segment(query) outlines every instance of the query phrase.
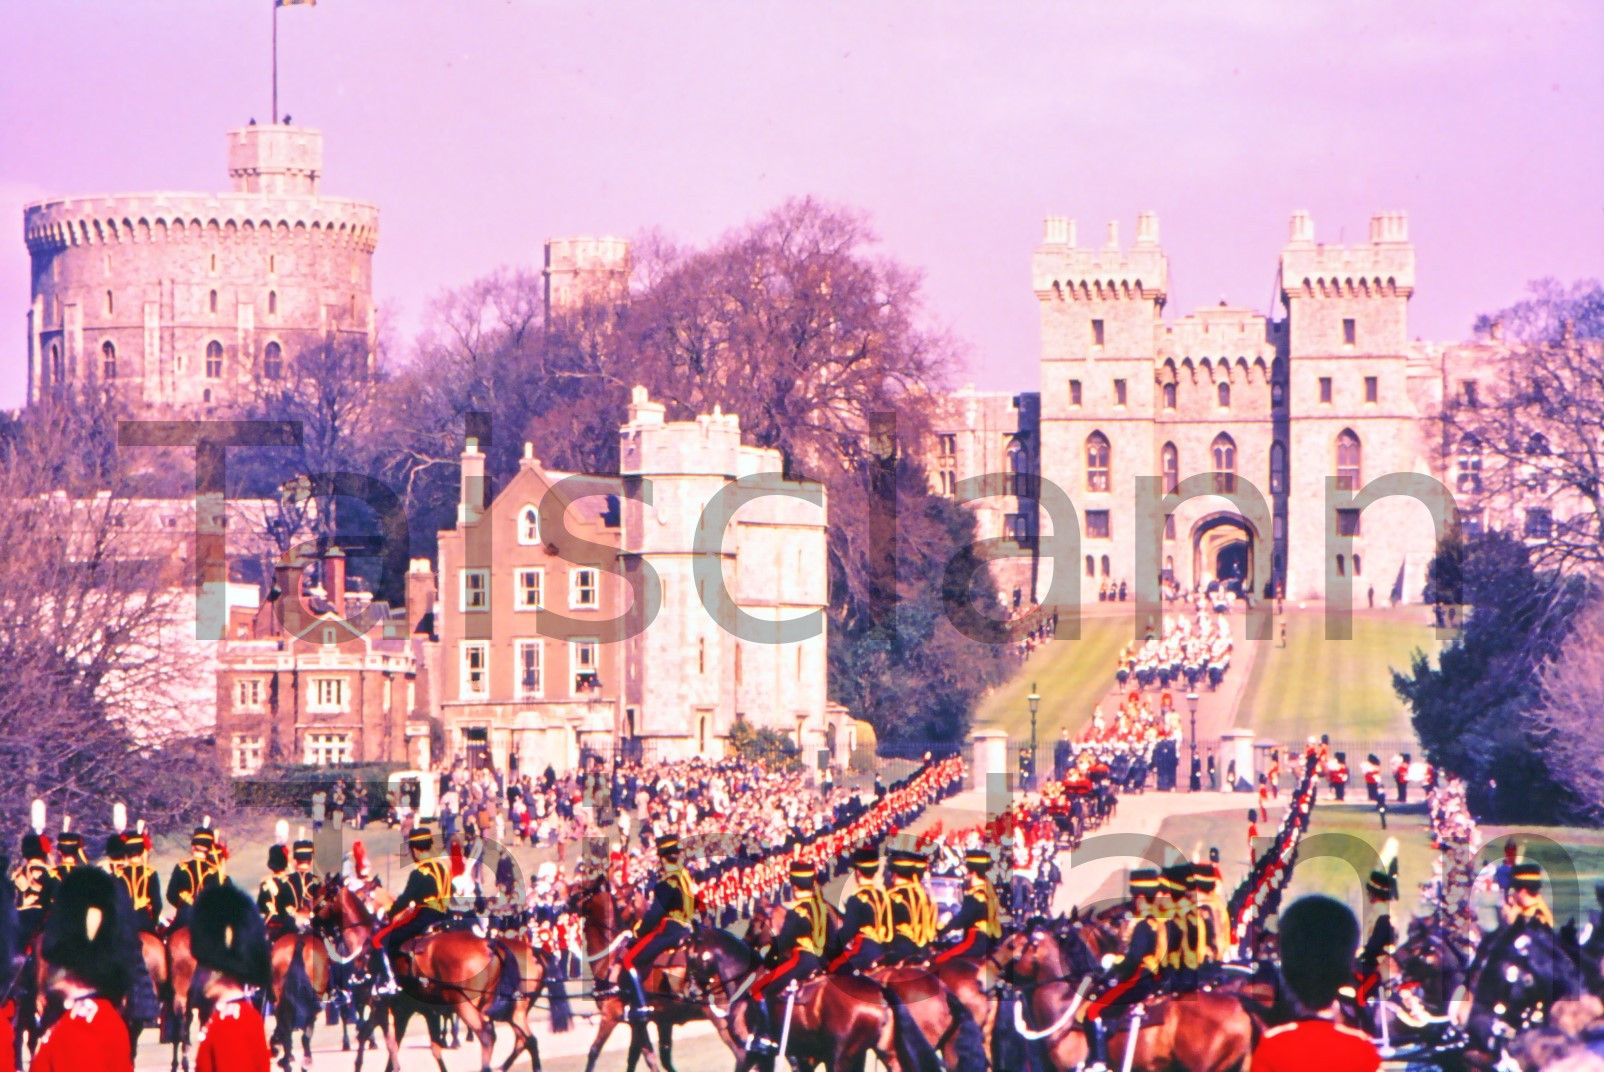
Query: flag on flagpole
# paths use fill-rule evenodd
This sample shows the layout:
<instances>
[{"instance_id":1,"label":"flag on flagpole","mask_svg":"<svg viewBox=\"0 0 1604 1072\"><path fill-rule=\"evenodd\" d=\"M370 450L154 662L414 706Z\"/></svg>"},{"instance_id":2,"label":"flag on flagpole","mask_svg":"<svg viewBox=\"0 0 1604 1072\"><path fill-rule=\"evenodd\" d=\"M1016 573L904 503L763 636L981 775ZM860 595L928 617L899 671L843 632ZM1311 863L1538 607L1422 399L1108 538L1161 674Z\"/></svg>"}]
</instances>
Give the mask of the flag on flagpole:
<instances>
[{"instance_id":1,"label":"flag on flagpole","mask_svg":"<svg viewBox=\"0 0 1604 1072\"><path fill-rule=\"evenodd\" d=\"M294 6L315 6L317 0L275 0L275 7Z\"/></svg>"}]
</instances>

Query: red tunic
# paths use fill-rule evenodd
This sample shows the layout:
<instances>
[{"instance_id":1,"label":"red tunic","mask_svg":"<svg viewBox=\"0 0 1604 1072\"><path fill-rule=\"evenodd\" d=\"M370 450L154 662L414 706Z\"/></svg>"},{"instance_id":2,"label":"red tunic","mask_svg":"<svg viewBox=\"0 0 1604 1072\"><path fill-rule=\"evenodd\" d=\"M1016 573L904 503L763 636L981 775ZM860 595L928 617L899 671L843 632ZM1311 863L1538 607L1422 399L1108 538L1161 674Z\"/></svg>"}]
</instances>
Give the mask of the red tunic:
<instances>
[{"instance_id":1,"label":"red tunic","mask_svg":"<svg viewBox=\"0 0 1604 1072\"><path fill-rule=\"evenodd\" d=\"M1360 1030L1323 1020L1307 1020L1268 1029L1252 1057L1253 1072L1307 1072L1316 1068L1323 1072L1378 1072L1381 1060L1372 1041Z\"/></svg>"},{"instance_id":2,"label":"red tunic","mask_svg":"<svg viewBox=\"0 0 1604 1072\"><path fill-rule=\"evenodd\" d=\"M253 1005L244 999L219 1003L201 1033L195 1061L195 1072L269 1072L271 1059L264 1021Z\"/></svg>"},{"instance_id":3,"label":"red tunic","mask_svg":"<svg viewBox=\"0 0 1604 1072\"><path fill-rule=\"evenodd\" d=\"M35 1072L132 1072L132 1061L130 1039L125 1025L114 1005L95 995L72 1001L64 1013L43 1036L31 1069Z\"/></svg>"}]
</instances>

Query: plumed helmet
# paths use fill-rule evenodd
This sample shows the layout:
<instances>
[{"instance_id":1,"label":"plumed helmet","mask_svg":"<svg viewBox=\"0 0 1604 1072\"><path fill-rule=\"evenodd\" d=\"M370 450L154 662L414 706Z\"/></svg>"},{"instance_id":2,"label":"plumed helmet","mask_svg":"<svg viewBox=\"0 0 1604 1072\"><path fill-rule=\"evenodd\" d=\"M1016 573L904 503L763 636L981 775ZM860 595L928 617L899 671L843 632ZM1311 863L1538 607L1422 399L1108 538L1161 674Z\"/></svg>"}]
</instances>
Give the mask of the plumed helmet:
<instances>
[{"instance_id":1,"label":"plumed helmet","mask_svg":"<svg viewBox=\"0 0 1604 1072\"><path fill-rule=\"evenodd\" d=\"M48 964L64 970L95 990L100 996L114 1003L122 998L129 985L129 969L122 955L129 923L117 895L118 880L99 867L79 867L72 870L56 889L51 910L46 920L41 941L41 952Z\"/></svg>"},{"instance_id":2,"label":"plumed helmet","mask_svg":"<svg viewBox=\"0 0 1604 1072\"><path fill-rule=\"evenodd\" d=\"M190 924L192 951L197 963L245 984L264 986L270 981L270 952L262 919L250 897L230 881L204 892L195 904Z\"/></svg>"}]
</instances>

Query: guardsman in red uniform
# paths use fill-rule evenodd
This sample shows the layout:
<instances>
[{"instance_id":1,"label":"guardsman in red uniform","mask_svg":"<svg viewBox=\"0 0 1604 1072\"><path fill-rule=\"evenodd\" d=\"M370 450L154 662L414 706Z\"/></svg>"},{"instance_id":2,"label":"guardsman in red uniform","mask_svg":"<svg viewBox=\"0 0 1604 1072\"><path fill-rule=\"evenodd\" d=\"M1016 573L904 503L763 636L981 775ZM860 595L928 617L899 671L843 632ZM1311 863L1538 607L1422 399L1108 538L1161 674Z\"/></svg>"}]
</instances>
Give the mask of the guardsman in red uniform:
<instances>
[{"instance_id":1,"label":"guardsman in red uniform","mask_svg":"<svg viewBox=\"0 0 1604 1072\"><path fill-rule=\"evenodd\" d=\"M1369 754L1361 767L1363 780L1366 786L1368 797L1373 803L1381 798L1381 764L1379 758L1374 754Z\"/></svg>"},{"instance_id":2,"label":"guardsman in red uniform","mask_svg":"<svg viewBox=\"0 0 1604 1072\"><path fill-rule=\"evenodd\" d=\"M992 865L991 855L984 848L969 850L965 856L965 864L970 873L966 881L962 902L943 929L943 933L955 931L964 935L959 942L935 957L938 964L960 957L982 960L989 955L994 945L1001 937L1000 910L997 894L987 875Z\"/></svg>"},{"instance_id":3,"label":"guardsman in red uniform","mask_svg":"<svg viewBox=\"0 0 1604 1072\"><path fill-rule=\"evenodd\" d=\"M1327 779L1337 802L1344 802L1346 786L1349 780L1349 770L1346 760L1345 752L1338 751L1334 753L1332 758L1327 763Z\"/></svg>"},{"instance_id":4,"label":"guardsman in red uniform","mask_svg":"<svg viewBox=\"0 0 1604 1072\"><path fill-rule=\"evenodd\" d=\"M131 1039L117 1007L129 985L129 969L123 955L129 923L119 905L115 881L107 872L88 866L75 869L59 886L42 936L41 951L48 966L47 986L63 1000L64 1012L44 1034L30 1068L35 1072L132 1072Z\"/></svg>"},{"instance_id":5,"label":"guardsman in red uniform","mask_svg":"<svg viewBox=\"0 0 1604 1072\"><path fill-rule=\"evenodd\" d=\"M191 923L192 949L197 965L210 970L204 992L214 1009L200 1032L194 1072L269 1072L271 1058L263 1019L250 1000L249 987L266 987L270 981L270 952L262 919L248 895L229 882L205 892L195 905Z\"/></svg>"},{"instance_id":6,"label":"guardsman in red uniform","mask_svg":"<svg viewBox=\"0 0 1604 1072\"><path fill-rule=\"evenodd\" d=\"M775 1024L782 1024L784 992L789 982L805 980L820 971L828 926L828 911L817 885L817 873L812 864L797 859L791 864L789 875L795 896L786 906L785 918L771 944L768 960L771 967L752 987L747 1026L752 1032L748 1047L751 1052L776 1054L779 1046L773 1037Z\"/></svg>"},{"instance_id":7,"label":"guardsman in red uniform","mask_svg":"<svg viewBox=\"0 0 1604 1072\"><path fill-rule=\"evenodd\" d=\"M1353 977L1353 952L1358 940L1358 924L1348 907L1325 896L1303 897L1281 914L1279 931L1283 979L1290 990L1300 1019L1267 1030L1252 1056L1253 1072L1304 1072L1314 1068L1327 1072L1377 1072L1381 1061L1372 1041L1361 1031L1336 1023L1338 991Z\"/></svg>"}]
</instances>

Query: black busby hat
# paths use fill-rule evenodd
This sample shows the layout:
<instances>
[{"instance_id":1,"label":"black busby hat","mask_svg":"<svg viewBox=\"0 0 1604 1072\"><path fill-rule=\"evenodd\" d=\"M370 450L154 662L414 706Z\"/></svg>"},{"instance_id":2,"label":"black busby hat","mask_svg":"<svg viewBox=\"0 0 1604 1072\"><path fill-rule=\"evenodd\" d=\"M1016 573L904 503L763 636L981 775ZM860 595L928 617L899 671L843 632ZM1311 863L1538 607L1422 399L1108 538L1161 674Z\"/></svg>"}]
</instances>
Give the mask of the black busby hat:
<instances>
[{"instance_id":1,"label":"black busby hat","mask_svg":"<svg viewBox=\"0 0 1604 1072\"><path fill-rule=\"evenodd\" d=\"M1367 891L1373 899L1384 901L1398 900L1399 896L1397 851L1398 843L1396 838L1389 838L1383 847L1380 856L1380 867L1371 871L1366 884Z\"/></svg>"},{"instance_id":2,"label":"black busby hat","mask_svg":"<svg viewBox=\"0 0 1604 1072\"><path fill-rule=\"evenodd\" d=\"M192 952L197 963L242 983L264 987L270 981L270 952L262 918L250 898L230 881L204 892L195 904L190 924Z\"/></svg>"},{"instance_id":3,"label":"black busby hat","mask_svg":"<svg viewBox=\"0 0 1604 1072\"><path fill-rule=\"evenodd\" d=\"M888 866L893 872L903 875L910 875L917 874L920 866L923 862L923 857L918 854L904 850L893 850L888 856Z\"/></svg>"},{"instance_id":4,"label":"black busby hat","mask_svg":"<svg viewBox=\"0 0 1604 1072\"><path fill-rule=\"evenodd\" d=\"M21 843L21 854L25 860L47 860L50 850L48 840L42 835L35 833L30 833L23 836Z\"/></svg>"},{"instance_id":5,"label":"black busby hat","mask_svg":"<svg viewBox=\"0 0 1604 1072\"><path fill-rule=\"evenodd\" d=\"M215 847L216 839L214 831L207 827L203 826L195 829L192 835L191 848L210 849Z\"/></svg>"},{"instance_id":6,"label":"black busby hat","mask_svg":"<svg viewBox=\"0 0 1604 1072\"><path fill-rule=\"evenodd\" d=\"M1155 869L1144 868L1131 871L1128 880L1130 892L1134 896L1150 896L1157 891L1160 879L1159 872Z\"/></svg>"},{"instance_id":7,"label":"black busby hat","mask_svg":"<svg viewBox=\"0 0 1604 1072\"><path fill-rule=\"evenodd\" d=\"M1248 821L1251 823L1257 823L1258 819L1258 814L1257 809L1250 809L1248 813Z\"/></svg>"},{"instance_id":8,"label":"black busby hat","mask_svg":"<svg viewBox=\"0 0 1604 1072\"><path fill-rule=\"evenodd\" d=\"M419 826L414 828L408 836L407 843L410 849L424 851L431 850L434 846L434 836L432 830L426 826Z\"/></svg>"},{"instance_id":9,"label":"black busby hat","mask_svg":"<svg viewBox=\"0 0 1604 1072\"><path fill-rule=\"evenodd\" d=\"M1161 874L1160 881L1161 888L1165 889L1173 893L1184 892L1188 887L1191 876L1191 865L1183 863L1164 868Z\"/></svg>"},{"instance_id":10,"label":"black busby hat","mask_svg":"<svg viewBox=\"0 0 1604 1072\"><path fill-rule=\"evenodd\" d=\"M1379 765L1380 761L1377 755L1373 753L1367 754L1367 762L1375 765Z\"/></svg>"},{"instance_id":11,"label":"black busby hat","mask_svg":"<svg viewBox=\"0 0 1604 1072\"><path fill-rule=\"evenodd\" d=\"M1293 995L1310 1009L1323 1008L1335 1001L1340 987L1352 981L1354 951L1359 941L1358 922L1346 905L1321 895L1301 897L1281 915L1279 930L1284 978Z\"/></svg>"},{"instance_id":12,"label":"black busby hat","mask_svg":"<svg viewBox=\"0 0 1604 1072\"><path fill-rule=\"evenodd\" d=\"M861 871L871 871L877 869L881 863L877 847L870 845L858 848L852 855L852 866Z\"/></svg>"},{"instance_id":13,"label":"black busby hat","mask_svg":"<svg viewBox=\"0 0 1604 1072\"><path fill-rule=\"evenodd\" d=\"M989 870L993 863L990 853L983 848L974 848L965 853L964 861L971 871L978 873L983 873Z\"/></svg>"},{"instance_id":14,"label":"black busby hat","mask_svg":"<svg viewBox=\"0 0 1604 1072\"><path fill-rule=\"evenodd\" d=\"M40 949L48 964L66 971L111 1002L119 1001L129 986L129 969L122 954L129 922L120 907L116 879L99 867L75 867L56 889L52 908L46 919Z\"/></svg>"},{"instance_id":15,"label":"black busby hat","mask_svg":"<svg viewBox=\"0 0 1604 1072\"><path fill-rule=\"evenodd\" d=\"M269 847L267 858L267 865L271 871L282 871L288 868L288 855L283 845L276 844Z\"/></svg>"},{"instance_id":16,"label":"black busby hat","mask_svg":"<svg viewBox=\"0 0 1604 1072\"><path fill-rule=\"evenodd\" d=\"M1343 751L1337 751L1333 754L1339 763L1346 763L1346 753Z\"/></svg>"},{"instance_id":17,"label":"black busby hat","mask_svg":"<svg viewBox=\"0 0 1604 1072\"><path fill-rule=\"evenodd\" d=\"M817 878L817 871L813 864L800 860L796 860L791 863L789 870L789 877L793 885L803 888L811 888Z\"/></svg>"},{"instance_id":18,"label":"black busby hat","mask_svg":"<svg viewBox=\"0 0 1604 1072\"><path fill-rule=\"evenodd\" d=\"M1513 889L1534 893L1540 892L1543 878L1541 867L1535 862L1526 861L1514 864L1511 869L1511 884Z\"/></svg>"},{"instance_id":19,"label":"black busby hat","mask_svg":"<svg viewBox=\"0 0 1604 1072\"><path fill-rule=\"evenodd\" d=\"M655 843L656 850L660 856L668 857L677 856L681 848L679 836L672 834L664 834L656 838Z\"/></svg>"},{"instance_id":20,"label":"black busby hat","mask_svg":"<svg viewBox=\"0 0 1604 1072\"><path fill-rule=\"evenodd\" d=\"M122 833L113 833L107 837L105 844L105 859L113 861L122 861L126 855L126 849Z\"/></svg>"},{"instance_id":21,"label":"black busby hat","mask_svg":"<svg viewBox=\"0 0 1604 1072\"><path fill-rule=\"evenodd\" d=\"M1213 863L1198 863L1191 866L1189 878L1189 886L1193 889L1206 893L1213 891L1218 880L1218 875Z\"/></svg>"},{"instance_id":22,"label":"black busby hat","mask_svg":"<svg viewBox=\"0 0 1604 1072\"><path fill-rule=\"evenodd\" d=\"M69 830L61 833L56 842L58 849L64 854L80 854L83 847L83 839L81 833Z\"/></svg>"},{"instance_id":23,"label":"black busby hat","mask_svg":"<svg viewBox=\"0 0 1604 1072\"><path fill-rule=\"evenodd\" d=\"M314 842L304 839L298 839L293 844L292 849L293 857L296 862L311 862L314 857Z\"/></svg>"}]
</instances>

